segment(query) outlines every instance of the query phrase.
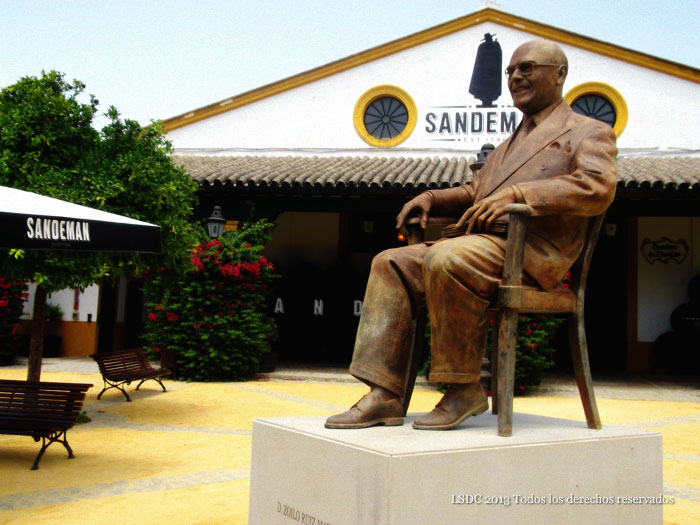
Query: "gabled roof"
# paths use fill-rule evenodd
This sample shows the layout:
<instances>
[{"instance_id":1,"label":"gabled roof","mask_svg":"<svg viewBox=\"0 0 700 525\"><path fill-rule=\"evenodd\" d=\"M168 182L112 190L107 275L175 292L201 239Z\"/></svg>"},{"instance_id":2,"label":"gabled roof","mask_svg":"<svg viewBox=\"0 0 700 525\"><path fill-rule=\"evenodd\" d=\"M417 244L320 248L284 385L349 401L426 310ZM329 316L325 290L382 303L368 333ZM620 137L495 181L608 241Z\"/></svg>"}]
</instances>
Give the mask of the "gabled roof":
<instances>
[{"instance_id":1,"label":"gabled roof","mask_svg":"<svg viewBox=\"0 0 700 525\"><path fill-rule=\"evenodd\" d=\"M233 188L243 192L293 195L298 194L343 194L347 195L394 194L411 195L427 189L444 188L460 185L471 180L470 160L465 157L442 158L372 157L211 156L174 156L172 161L183 166L203 190L219 188ZM669 156L632 156L617 158L618 190L663 191L666 196L700 198L700 156L673 157Z\"/></svg>"},{"instance_id":2,"label":"gabled roof","mask_svg":"<svg viewBox=\"0 0 700 525\"><path fill-rule=\"evenodd\" d=\"M687 80L700 83L700 69L666 60L594 39L490 8L487 8L476 12L367 50L313 69L162 121L167 132L310 83L442 37L486 22L491 22L522 31L528 32L536 36L559 42Z\"/></svg>"}]
</instances>

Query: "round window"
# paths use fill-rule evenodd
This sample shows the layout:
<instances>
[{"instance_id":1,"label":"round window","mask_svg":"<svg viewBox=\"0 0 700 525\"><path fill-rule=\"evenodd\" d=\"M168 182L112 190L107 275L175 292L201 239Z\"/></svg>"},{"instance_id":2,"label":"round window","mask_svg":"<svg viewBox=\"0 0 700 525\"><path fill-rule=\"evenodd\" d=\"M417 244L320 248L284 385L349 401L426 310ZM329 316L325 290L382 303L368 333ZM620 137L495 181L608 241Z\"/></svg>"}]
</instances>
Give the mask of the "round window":
<instances>
[{"instance_id":1,"label":"round window","mask_svg":"<svg viewBox=\"0 0 700 525\"><path fill-rule=\"evenodd\" d=\"M612 126L618 138L627 124L628 112L626 102L620 93L615 89L607 84L596 82L590 82L573 87L564 97L575 112L598 120Z\"/></svg>"},{"instance_id":2,"label":"round window","mask_svg":"<svg viewBox=\"0 0 700 525\"><path fill-rule=\"evenodd\" d=\"M399 100L393 97L385 96L375 100L366 107L364 114L364 127L372 136L378 139L391 139L401 134L404 130L408 121L408 111L405 105Z\"/></svg>"},{"instance_id":3,"label":"round window","mask_svg":"<svg viewBox=\"0 0 700 525\"><path fill-rule=\"evenodd\" d=\"M601 121L613 127L617 119L615 109L611 102L601 95L593 94L586 94L576 99L571 105L572 109L578 113Z\"/></svg>"},{"instance_id":4,"label":"round window","mask_svg":"<svg viewBox=\"0 0 700 525\"><path fill-rule=\"evenodd\" d=\"M415 104L409 94L397 87L388 85L382 85L371 89L364 93L356 103L353 118L355 128L359 136L370 145L378 147L394 147L408 138L415 127L417 116L417 112Z\"/></svg>"}]
</instances>

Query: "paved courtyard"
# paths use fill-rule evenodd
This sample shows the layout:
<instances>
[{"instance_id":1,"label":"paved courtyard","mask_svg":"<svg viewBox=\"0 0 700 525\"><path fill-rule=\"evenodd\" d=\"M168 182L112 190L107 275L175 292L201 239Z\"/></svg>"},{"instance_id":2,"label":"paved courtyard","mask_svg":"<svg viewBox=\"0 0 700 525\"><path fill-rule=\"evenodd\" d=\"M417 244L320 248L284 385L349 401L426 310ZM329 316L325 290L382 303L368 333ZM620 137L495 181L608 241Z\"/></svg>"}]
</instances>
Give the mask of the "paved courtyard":
<instances>
[{"instance_id":1,"label":"paved courtyard","mask_svg":"<svg viewBox=\"0 0 700 525\"><path fill-rule=\"evenodd\" d=\"M259 417L328 415L346 409L367 390L341 370L286 366L255 381L239 383L189 383L166 380L167 392L163 393L155 382L149 380L139 392L128 386L133 402L126 403L122 394L113 388L97 400L103 382L91 359L45 359L41 380L94 383L88 392L85 408L92 422L74 427L67 435L77 458L67 461L64 447L54 443L46 452L37 471L28 470L40 446L29 437L0 435L0 524L75 524L126 523L173 524L210 523L247 524L252 422ZM700 384L629 379L595 381L602 423L662 433L664 450L664 495L674 497L675 504L664 506L664 524L696 524L700 515ZM573 382L549 377L537 395L515 398L515 411L585 421ZM423 381L416 389L410 412L429 411L441 395ZM25 379L26 364L0 368L1 379ZM461 431L469 430L467 420Z\"/></svg>"}]
</instances>

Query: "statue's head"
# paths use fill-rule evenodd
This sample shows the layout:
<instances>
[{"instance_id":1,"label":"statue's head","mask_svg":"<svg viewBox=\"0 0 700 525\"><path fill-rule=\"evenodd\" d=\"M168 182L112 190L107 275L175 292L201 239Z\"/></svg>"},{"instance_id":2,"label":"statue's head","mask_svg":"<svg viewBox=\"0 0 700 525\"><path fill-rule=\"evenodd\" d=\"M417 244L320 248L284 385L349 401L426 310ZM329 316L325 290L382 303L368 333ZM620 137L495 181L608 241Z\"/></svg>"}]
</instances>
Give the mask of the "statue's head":
<instances>
[{"instance_id":1,"label":"statue's head","mask_svg":"<svg viewBox=\"0 0 700 525\"><path fill-rule=\"evenodd\" d=\"M536 40L521 45L515 51L506 70L509 90L512 96L514 105L526 115L532 115L553 104L562 98L563 85L568 71L568 61L562 49L556 44L550 41Z\"/></svg>"}]
</instances>

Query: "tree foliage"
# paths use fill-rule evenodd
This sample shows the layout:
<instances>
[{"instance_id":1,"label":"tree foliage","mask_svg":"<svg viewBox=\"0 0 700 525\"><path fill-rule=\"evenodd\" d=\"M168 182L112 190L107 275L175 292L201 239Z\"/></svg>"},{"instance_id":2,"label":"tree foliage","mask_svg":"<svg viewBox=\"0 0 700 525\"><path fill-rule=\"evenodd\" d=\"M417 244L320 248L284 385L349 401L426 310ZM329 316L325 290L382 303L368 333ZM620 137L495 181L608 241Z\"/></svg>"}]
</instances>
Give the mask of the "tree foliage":
<instances>
[{"instance_id":1,"label":"tree foliage","mask_svg":"<svg viewBox=\"0 0 700 525\"><path fill-rule=\"evenodd\" d=\"M150 267L163 267L171 272L184 271L188 259L184 255L194 236L189 220L194 203L196 186L183 169L174 165L170 160L171 147L155 124L143 130L136 121L122 120L113 106L107 112L110 123L99 132L92 126L99 102L91 95L83 102L85 85L78 81L67 82L61 73L51 71L38 77L26 77L0 91L0 184L161 225L163 254L91 253L60 251L0 250L0 274L12 280L30 280L36 283L33 326L29 357L28 380L38 381L40 377L44 314L47 293L65 288L81 288L102 280L141 275Z\"/></svg>"},{"instance_id":2,"label":"tree foliage","mask_svg":"<svg viewBox=\"0 0 700 525\"><path fill-rule=\"evenodd\" d=\"M109 124L99 131L92 126L99 102L91 95L83 102L85 86L80 81L67 82L61 73L51 71L38 77L26 77L0 91L0 184L57 198L160 225L162 230L163 251L161 255L0 250L1 273L10 278L33 280L50 292L68 287L83 287L102 279L142 274L149 266L165 266L172 269L185 267L184 247L191 245L193 236L190 220L196 186L183 169L174 165L170 160L171 147L156 124L143 129L136 121L122 120L114 106L108 109Z\"/></svg>"}]
</instances>

